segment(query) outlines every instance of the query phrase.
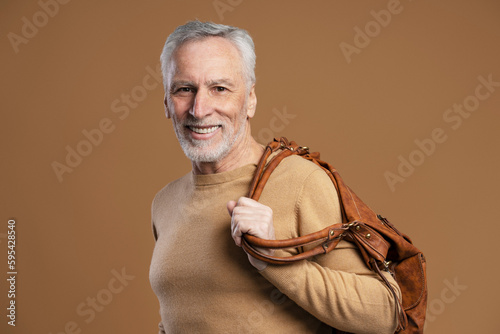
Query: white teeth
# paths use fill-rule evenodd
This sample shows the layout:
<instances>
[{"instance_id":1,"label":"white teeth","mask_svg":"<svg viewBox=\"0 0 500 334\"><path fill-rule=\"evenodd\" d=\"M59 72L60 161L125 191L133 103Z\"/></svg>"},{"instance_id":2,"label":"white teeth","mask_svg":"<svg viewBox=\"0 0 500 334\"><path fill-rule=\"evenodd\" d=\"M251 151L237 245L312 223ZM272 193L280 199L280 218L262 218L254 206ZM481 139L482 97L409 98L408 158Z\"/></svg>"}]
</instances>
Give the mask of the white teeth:
<instances>
[{"instance_id":1,"label":"white teeth","mask_svg":"<svg viewBox=\"0 0 500 334\"><path fill-rule=\"evenodd\" d=\"M218 129L219 126L215 126L208 128L201 128L190 126L189 128L194 132L201 134L204 134L211 133Z\"/></svg>"}]
</instances>

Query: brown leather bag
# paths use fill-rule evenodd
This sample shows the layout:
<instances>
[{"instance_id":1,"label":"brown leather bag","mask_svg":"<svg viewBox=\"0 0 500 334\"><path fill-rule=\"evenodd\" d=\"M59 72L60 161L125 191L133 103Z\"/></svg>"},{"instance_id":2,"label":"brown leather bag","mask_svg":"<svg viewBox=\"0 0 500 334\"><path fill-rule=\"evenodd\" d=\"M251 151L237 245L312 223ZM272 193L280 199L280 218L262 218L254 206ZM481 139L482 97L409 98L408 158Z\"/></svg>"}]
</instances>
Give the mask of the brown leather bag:
<instances>
[{"instance_id":1,"label":"brown leather bag","mask_svg":"<svg viewBox=\"0 0 500 334\"><path fill-rule=\"evenodd\" d=\"M415 247L409 237L401 233L385 218L376 214L345 184L337 171L329 164L321 160L318 152L310 153L308 148L299 146L294 142L282 137L269 143L258 165L248 197L258 200L263 189L272 172L284 158L293 155L298 155L318 165L328 174L338 193L342 215L342 223L332 225L318 232L296 238L284 240L264 240L248 234L244 235L242 245L246 252L259 259L272 264L285 264L309 258L316 255L328 253L334 249L341 240L348 240L357 246L366 265L372 270L378 273L397 300L398 325L396 333L423 333L426 312L427 296L426 263L424 256L420 250ZM316 242L318 245L306 251L293 256L285 257L269 256L256 248L268 248L277 249L301 247ZM401 290L402 298L401 300L380 270L387 271L393 275ZM268 162L270 155L275 151L279 152Z\"/></svg>"}]
</instances>

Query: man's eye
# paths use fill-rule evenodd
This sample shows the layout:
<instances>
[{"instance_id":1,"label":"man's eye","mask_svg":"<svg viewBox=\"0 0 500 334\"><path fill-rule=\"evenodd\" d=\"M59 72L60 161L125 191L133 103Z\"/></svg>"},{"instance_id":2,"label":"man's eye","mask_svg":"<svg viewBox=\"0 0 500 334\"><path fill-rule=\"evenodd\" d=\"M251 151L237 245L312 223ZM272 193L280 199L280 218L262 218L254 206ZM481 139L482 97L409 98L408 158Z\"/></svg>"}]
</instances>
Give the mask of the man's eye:
<instances>
[{"instance_id":1,"label":"man's eye","mask_svg":"<svg viewBox=\"0 0 500 334\"><path fill-rule=\"evenodd\" d=\"M223 92L227 90L225 87L217 86L219 87L215 87L215 90L218 92Z\"/></svg>"},{"instance_id":2,"label":"man's eye","mask_svg":"<svg viewBox=\"0 0 500 334\"><path fill-rule=\"evenodd\" d=\"M194 88L190 87L181 87L174 89L172 93L173 95L186 96L190 95L191 94L195 91Z\"/></svg>"}]
</instances>

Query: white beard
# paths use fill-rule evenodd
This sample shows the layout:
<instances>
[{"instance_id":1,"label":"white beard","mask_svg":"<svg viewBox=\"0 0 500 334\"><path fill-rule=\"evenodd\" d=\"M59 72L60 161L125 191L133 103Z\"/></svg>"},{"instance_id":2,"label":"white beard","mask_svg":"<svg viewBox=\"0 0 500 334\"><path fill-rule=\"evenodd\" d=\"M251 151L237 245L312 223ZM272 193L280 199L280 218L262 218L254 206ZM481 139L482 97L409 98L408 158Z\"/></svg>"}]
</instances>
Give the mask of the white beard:
<instances>
[{"instance_id":1,"label":"white beard","mask_svg":"<svg viewBox=\"0 0 500 334\"><path fill-rule=\"evenodd\" d=\"M186 156L193 162L217 162L223 159L231 150L236 141L239 139L246 129L246 114L243 109L238 118L240 125L236 130L232 125L222 121L212 121L208 119L197 119L190 115L185 121L179 121L173 112L172 118L175 132L178 140ZM215 131L221 131L222 138L218 144L214 142L218 140L218 136L205 140L201 140L193 139L187 132L186 126L198 126L219 125L220 129ZM214 144L217 146L213 147Z\"/></svg>"}]
</instances>

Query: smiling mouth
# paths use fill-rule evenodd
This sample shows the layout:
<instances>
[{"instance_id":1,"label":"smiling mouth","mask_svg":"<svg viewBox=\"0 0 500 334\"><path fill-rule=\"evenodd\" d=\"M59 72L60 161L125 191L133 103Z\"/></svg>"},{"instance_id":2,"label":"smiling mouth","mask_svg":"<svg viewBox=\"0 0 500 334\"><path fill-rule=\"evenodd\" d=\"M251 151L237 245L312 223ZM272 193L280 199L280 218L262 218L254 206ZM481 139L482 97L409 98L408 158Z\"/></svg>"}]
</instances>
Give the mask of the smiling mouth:
<instances>
[{"instance_id":1,"label":"smiling mouth","mask_svg":"<svg viewBox=\"0 0 500 334\"><path fill-rule=\"evenodd\" d=\"M222 126L218 125L215 125L217 126L201 127L191 126L187 126L190 130L196 133L201 134L207 134L212 133L218 129L218 128Z\"/></svg>"}]
</instances>

